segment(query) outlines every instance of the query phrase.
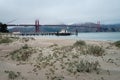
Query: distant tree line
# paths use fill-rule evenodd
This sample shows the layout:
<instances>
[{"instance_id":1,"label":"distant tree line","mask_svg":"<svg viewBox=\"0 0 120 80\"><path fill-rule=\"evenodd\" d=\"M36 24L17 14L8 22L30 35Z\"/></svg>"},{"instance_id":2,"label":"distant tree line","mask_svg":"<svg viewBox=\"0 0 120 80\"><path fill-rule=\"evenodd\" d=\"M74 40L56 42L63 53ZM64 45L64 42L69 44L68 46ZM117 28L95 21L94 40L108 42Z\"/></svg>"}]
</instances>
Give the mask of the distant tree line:
<instances>
[{"instance_id":1,"label":"distant tree line","mask_svg":"<svg viewBox=\"0 0 120 80\"><path fill-rule=\"evenodd\" d=\"M6 33L10 31L7 30L7 25L0 22L0 32Z\"/></svg>"}]
</instances>

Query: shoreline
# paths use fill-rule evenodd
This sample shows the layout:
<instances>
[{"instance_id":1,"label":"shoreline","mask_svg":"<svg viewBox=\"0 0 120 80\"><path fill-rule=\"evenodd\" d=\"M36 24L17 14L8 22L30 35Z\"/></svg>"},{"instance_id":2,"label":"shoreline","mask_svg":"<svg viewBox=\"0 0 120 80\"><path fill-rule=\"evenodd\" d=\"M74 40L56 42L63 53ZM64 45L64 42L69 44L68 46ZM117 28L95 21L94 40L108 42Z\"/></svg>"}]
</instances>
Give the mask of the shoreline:
<instances>
[{"instance_id":1,"label":"shoreline","mask_svg":"<svg viewBox=\"0 0 120 80\"><path fill-rule=\"evenodd\" d=\"M120 32L111 32L107 33L109 32L106 33L102 32L98 33L100 32L95 33L91 32L93 33L79 33L78 36L74 35L68 36L62 36L48 35L50 36L46 35L42 36L43 35L33 35L23 36L19 35L15 34L17 35L10 33L12 34L7 34L4 36L13 37L29 37L38 38L42 38L45 39L43 38L47 39L45 38L56 39L62 39L60 38L64 39L68 39L72 40L70 39L75 40L90 40L103 41L119 41L120 39L119 34Z\"/></svg>"}]
</instances>

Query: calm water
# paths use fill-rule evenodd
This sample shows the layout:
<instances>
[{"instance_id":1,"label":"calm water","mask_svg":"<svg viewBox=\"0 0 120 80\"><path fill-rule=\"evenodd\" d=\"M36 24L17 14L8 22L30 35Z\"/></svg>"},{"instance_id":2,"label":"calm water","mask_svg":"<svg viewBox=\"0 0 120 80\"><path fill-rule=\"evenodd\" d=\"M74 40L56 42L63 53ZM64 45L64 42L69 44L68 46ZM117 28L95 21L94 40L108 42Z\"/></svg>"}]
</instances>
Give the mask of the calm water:
<instances>
[{"instance_id":1,"label":"calm water","mask_svg":"<svg viewBox=\"0 0 120 80\"><path fill-rule=\"evenodd\" d=\"M80 39L87 40L108 40L115 41L120 40L120 32L100 32L98 33L79 33L78 38L78 39L82 38Z\"/></svg>"},{"instance_id":2,"label":"calm water","mask_svg":"<svg viewBox=\"0 0 120 80\"><path fill-rule=\"evenodd\" d=\"M120 40L120 32L93 32L95 33L91 32L89 33L79 33L78 36L74 35L68 36L34 36L37 38L44 38L42 39L47 38L56 38L61 39L61 38L65 39L69 39L82 40L98 40L111 41L115 41ZM31 37L33 37L32 35Z\"/></svg>"}]
</instances>

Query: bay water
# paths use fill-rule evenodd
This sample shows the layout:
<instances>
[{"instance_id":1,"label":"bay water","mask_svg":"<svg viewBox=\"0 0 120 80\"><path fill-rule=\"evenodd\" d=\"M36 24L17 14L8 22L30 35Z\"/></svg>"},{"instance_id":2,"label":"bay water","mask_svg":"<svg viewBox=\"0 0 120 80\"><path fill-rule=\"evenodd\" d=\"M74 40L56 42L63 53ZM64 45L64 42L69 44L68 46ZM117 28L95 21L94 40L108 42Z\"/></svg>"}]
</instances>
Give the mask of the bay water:
<instances>
[{"instance_id":1,"label":"bay water","mask_svg":"<svg viewBox=\"0 0 120 80\"><path fill-rule=\"evenodd\" d=\"M88 33L85 32L81 33L83 32L79 33L78 33L77 37L76 35L64 36L59 36L51 35L47 35L41 36L43 35L36 36L38 35L32 36L28 36L30 37L41 38L45 39L43 38L48 38L57 39L55 38L60 39L68 39L81 40L94 40L107 41L116 41L120 40L120 32L86 32Z\"/></svg>"}]
</instances>

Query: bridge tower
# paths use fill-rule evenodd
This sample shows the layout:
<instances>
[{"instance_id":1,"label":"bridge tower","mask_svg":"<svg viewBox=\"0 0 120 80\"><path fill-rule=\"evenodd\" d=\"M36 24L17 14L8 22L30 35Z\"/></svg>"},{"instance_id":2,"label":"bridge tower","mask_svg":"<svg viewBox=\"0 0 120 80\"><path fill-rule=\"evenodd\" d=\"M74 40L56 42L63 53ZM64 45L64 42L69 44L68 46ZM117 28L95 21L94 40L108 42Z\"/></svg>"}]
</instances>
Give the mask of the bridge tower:
<instances>
[{"instance_id":1,"label":"bridge tower","mask_svg":"<svg viewBox=\"0 0 120 80\"><path fill-rule=\"evenodd\" d=\"M35 23L35 32L39 32L40 31L39 28L40 24L39 26L39 20L36 20Z\"/></svg>"},{"instance_id":2,"label":"bridge tower","mask_svg":"<svg viewBox=\"0 0 120 80\"><path fill-rule=\"evenodd\" d=\"M100 32L100 21L97 21L97 31Z\"/></svg>"}]
</instances>

